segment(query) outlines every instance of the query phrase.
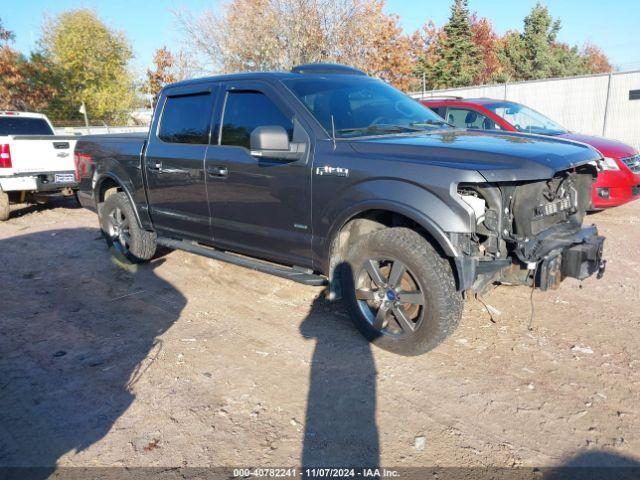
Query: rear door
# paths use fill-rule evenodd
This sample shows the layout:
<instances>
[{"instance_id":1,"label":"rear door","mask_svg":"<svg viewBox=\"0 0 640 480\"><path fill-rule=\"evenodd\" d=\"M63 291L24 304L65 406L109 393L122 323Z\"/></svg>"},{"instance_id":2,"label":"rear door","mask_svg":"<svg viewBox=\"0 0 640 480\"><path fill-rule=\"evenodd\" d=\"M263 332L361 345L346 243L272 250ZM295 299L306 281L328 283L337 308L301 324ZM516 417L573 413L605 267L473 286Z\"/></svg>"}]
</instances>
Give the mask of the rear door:
<instances>
[{"instance_id":1,"label":"rear door","mask_svg":"<svg viewBox=\"0 0 640 480\"><path fill-rule=\"evenodd\" d=\"M311 199L310 138L291 106L276 89L266 82L239 81L226 84L220 99L219 114L221 118L219 130L207 152L206 162L207 174L207 187L212 217L212 226L215 244L224 248L294 265L309 266L311 245ZM250 150L250 134L258 126L281 126L287 131L291 142L305 144L306 154L297 160L271 159L252 156Z\"/></svg>"},{"instance_id":2,"label":"rear door","mask_svg":"<svg viewBox=\"0 0 640 480\"><path fill-rule=\"evenodd\" d=\"M156 229L162 234L166 234L180 238L189 238L211 242L210 214L207 196L204 169L204 160L211 133L211 118L217 90L213 82L194 85L173 87L165 91L157 107L159 113L155 118L150 131L149 141L144 160L144 165L147 183L150 214Z\"/></svg>"}]
</instances>

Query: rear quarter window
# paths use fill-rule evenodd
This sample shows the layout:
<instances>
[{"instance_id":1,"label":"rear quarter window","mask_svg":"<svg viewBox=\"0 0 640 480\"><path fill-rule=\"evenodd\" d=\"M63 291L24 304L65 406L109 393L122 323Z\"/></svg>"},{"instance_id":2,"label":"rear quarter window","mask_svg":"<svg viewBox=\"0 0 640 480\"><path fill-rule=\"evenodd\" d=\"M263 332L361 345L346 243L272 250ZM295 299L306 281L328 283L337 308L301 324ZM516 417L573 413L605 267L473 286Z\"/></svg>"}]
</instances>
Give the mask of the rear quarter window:
<instances>
[{"instance_id":1,"label":"rear quarter window","mask_svg":"<svg viewBox=\"0 0 640 480\"><path fill-rule=\"evenodd\" d=\"M446 107L440 106L442 107L434 107L427 105L426 106L432 110L438 115L443 118L445 117L446 113Z\"/></svg>"},{"instance_id":2,"label":"rear quarter window","mask_svg":"<svg viewBox=\"0 0 640 480\"><path fill-rule=\"evenodd\" d=\"M212 97L210 93L206 93L177 96L171 96L166 99L162 114L158 136L160 140L169 143L202 144L208 144L212 104Z\"/></svg>"},{"instance_id":3,"label":"rear quarter window","mask_svg":"<svg viewBox=\"0 0 640 480\"><path fill-rule=\"evenodd\" d=\"M0 136L19 135L55 135L48 123L44 119L38 118L33 118L14 116L2 116L0 119Z\"/></svg>"}]
</instances>

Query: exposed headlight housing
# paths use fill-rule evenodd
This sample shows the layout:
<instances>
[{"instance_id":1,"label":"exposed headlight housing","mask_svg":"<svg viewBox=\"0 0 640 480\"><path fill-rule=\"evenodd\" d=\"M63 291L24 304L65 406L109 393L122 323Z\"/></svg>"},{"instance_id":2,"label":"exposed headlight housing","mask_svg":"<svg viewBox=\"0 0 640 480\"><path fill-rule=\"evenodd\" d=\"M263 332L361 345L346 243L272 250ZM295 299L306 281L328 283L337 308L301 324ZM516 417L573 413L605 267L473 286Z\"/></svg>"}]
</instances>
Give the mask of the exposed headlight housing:
<instances>
[{"instance_id":1,"label":"exposed headlight housing","mask_svg":"<svg viewBox=\"0 0 640 480\"><path fill-rule=\"evenodd\" d=\"M475 191L463 188L459 188L458 193L460 197L473 211L476 219L476 223L479 224L484 221L485 217L485 213L487 209L486 201L478 195Z\"/></svg>"},{"instance_id":2,"label":"exposed headlight housing","mask_svg":"<svg viewBox=\"0 0 640 480\"><path fill-rule=\"evenodd\" d=\"M609 157L604 157L600 162L602 170L605 171L616 171L620 170L620 168L616 160L616 159Z\"/></svg>"}]
</instances>

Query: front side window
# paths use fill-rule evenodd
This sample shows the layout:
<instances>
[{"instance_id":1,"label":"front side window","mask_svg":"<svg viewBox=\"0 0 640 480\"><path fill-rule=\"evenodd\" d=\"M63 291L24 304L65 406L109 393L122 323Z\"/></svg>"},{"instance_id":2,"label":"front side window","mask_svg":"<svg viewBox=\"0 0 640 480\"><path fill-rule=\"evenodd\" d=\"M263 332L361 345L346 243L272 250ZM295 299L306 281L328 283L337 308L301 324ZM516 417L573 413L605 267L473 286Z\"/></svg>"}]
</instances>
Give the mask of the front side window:
<instances>
[{"instance_id":1,"label":"front side window","mask_svg":"<svg viewBox=\"0 0 640 480\"><path fill-rule=\"evenodd\" d=\"M449 128L437 114L417 101L379 80L364 76L336 75L330 77L289 79L282 81L305 106L330 135L335 130L336 138L347 138L372 135L379 135L415 132L445 128Z\"/></svg>"},{"instance_id":2,"label":"front side window","mask_svg":"<svg viewBox=\"0 0 640 480\"><path fill-rule=\"evenodd\" d=\"M228 93L224 111L221 136L221 145L238 146L250 149L250 136L252 131L259 126L281 126L288 132L290 141L293 135L293 120L283 113L264 93L256 91L233 91Z\"/></svg>"},{"instance_id":3,"label":"front side window","mask_svg":"<svg viewBox=\"0 0 640 480\"><path fill-rule=\"evenodd\" d=\"M499 103L485 105L485 107L491 110L513 126L520 132L547 135L558 135L568 132L562 126L545 116L523 105L511 102L501 102Z\"/></svg>"},{"instance_id":4,"label":"front side window","mask_svg":"<svg viewBox=\"0 0 640 480\"><path fill-rule=\"evenodd\" d=\"M168 97L164 105L158 137L164 142L173 143L198 144L207 144L209 140L209 129L211 117L212 99L209 93Z\"/></svg>"},{"instance_id":5,"label":"front side window","mask_svg":"<svg viewBox=\"0 0 640 480\"><path fill-rule=\"evenodd\" d=\"M463 128L487 130L494 130L499 128L493 121L484 115L472 109L458 108L447 108L447 121L459 128Z\"/></svg>"}]
</instances>

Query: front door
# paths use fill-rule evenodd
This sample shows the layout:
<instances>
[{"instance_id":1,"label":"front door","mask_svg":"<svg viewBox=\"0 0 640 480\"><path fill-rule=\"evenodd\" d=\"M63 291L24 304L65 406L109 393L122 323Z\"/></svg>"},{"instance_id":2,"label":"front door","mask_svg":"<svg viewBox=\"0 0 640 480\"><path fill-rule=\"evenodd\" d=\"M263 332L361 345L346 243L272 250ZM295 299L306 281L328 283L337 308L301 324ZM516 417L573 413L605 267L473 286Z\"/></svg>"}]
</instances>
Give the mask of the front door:
<instances>
[{"instance_id":1,"label":"front door","mask_svg":"<svg viewBox=\"0 0 640 480\"><path fill-rule=\"evenodd\" d=\"M168 89L157 107L161 109L161 116L152 126L150 138L145 157L145 170L148 187L148 195L150 214L156 229L162 234L183 238L198 239L211 242L210 212L207 198L204 168L204 161L210 137L210 128L215 92L211 86L200 85L188 88Z\"/></svg>"},{"instance_id":2,"label":"front door","mask_svg":"<svg viewBox=\"0 0 640 480\"><path fill-rule=\"evenodd\" d=\"M311 201L310 138L288 104L270 85L260 82L242 81L227 85L221 100L219 130L206 155L207 188L212 218L212 227L215 244L220 247L258 257L295 265L311 266ZM305 144L306 154L297 160L259 158L250 154L250 134L258 126L281 126L287 131L291 142Z\"/></svg>"}]
</instances>

